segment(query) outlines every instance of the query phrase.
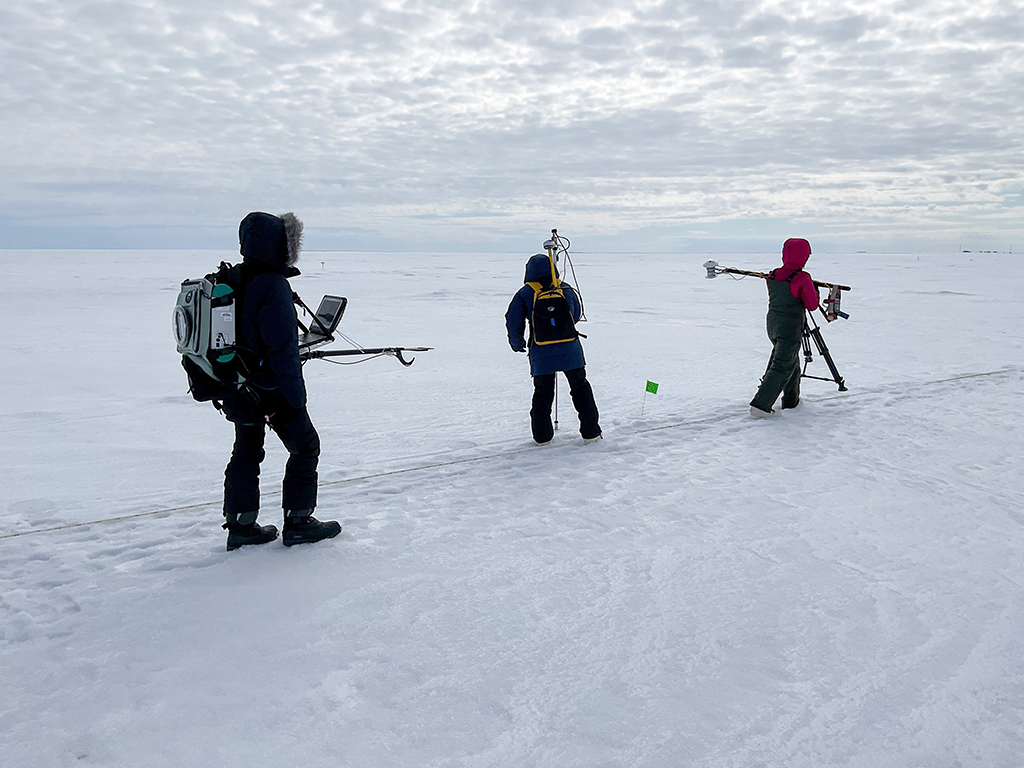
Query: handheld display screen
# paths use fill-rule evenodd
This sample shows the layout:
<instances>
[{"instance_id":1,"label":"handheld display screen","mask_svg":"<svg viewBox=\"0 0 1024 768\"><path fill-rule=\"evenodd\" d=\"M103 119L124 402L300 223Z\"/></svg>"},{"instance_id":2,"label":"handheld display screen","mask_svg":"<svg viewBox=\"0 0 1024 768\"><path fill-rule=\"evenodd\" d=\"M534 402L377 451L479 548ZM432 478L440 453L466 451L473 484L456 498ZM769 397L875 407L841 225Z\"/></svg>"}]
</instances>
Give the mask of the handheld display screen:
<instances>
[{"instance_id":1,"label":"handheld display screen","mask_svg":"<svg viewBox=\"0 0 1024 768\"><path fill-rule=\"evenodd\" d=\"M322 300L316 312L316 316L322 325L326 328L328 333L333 333L340 321L346 302L345 298L337 296L325 295ZM323 331L317 323L313 323L310 328L310 332L322 334Z\"/></svg>"},{"instance_id":2,"label":"handheld display screen","mask_svg":"<svg viewBox=\"0 0 1024 768\"><path fill-rule=\"evenodd\" d=\"M331 295L325 295L322 299L306 332L300 334L298 340L300 354L329 343L333 340L333 334L339 323L347 305L347 298Z\"/></svg>"}]
</instances>

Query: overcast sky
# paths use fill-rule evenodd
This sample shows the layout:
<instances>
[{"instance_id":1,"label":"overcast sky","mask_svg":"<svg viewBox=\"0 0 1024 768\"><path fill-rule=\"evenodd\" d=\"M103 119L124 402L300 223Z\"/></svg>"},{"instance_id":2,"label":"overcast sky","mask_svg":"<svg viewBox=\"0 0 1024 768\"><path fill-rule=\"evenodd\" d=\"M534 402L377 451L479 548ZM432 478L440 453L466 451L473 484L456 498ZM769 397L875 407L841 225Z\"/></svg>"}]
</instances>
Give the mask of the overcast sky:
<instances>
[{"instance_id":1,"label":"overcast sky","mask_svg":"<svg viewBox=\"0 0 1024 768\"><path fill-rule=\"evenodd\" d=\"M786 236L806 236L821 249L1024 249L1024 0L817 2L813 0L376 0L115 0L8 0L0 6L0 247L237 247L237 223L249 210L293 211L306 222L309 248L535 250L553 225L570 236L578 249L680 251L776 248Z\"/></svg>"}]
</instances>

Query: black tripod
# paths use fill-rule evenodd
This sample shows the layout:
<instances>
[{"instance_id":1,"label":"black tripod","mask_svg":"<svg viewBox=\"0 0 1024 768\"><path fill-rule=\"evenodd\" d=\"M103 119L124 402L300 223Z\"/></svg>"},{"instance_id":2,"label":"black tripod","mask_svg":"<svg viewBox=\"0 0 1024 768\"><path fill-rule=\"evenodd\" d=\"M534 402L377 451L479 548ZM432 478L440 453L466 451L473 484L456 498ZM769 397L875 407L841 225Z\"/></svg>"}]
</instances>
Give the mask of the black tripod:
<instances>
[{"instance_id":1,"label":"black tripod","mask_svg":"<svg viewBox=\"0 0 1024 768\"><path fill-rule=\"evenodd\" d=\"M838 371L821 334L820 328L811 314L806 312L802 338L802 344L805 362L802 373L802 377L826 381L834 381L838 386L839 391L848 391L844 380ZM811 339L813 339L819 354L825 361L832 375L831 379L806 374L807 367L813 358L811 348Z\"/></svg>"}]
</instances>

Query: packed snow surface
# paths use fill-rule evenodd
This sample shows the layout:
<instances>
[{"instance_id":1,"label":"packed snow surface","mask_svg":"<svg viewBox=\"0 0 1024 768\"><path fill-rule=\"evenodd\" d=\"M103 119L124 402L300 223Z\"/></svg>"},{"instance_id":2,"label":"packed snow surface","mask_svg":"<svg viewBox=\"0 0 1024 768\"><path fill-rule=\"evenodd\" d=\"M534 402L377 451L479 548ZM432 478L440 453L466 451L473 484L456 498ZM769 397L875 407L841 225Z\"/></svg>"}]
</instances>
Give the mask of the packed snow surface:
<instances>
[{"instance_id":1,"label":"packed snow surface","mask_svg":"<svg viewBox=\"0 0 1024 768\"><path fill-rule=\"evenodd\" d=\"M757 278L706 280L702 255L586 254L573 258L589 321L580 327L606 439L583 446L563 380L559 396L559 431L549 447L533 446L527 423L531 385L525 357L508 349L502 317L530 255L306 253L293 287L310 303L337 292L351 302L340 329L363 345L431 346L409 369L386 357L345 368L314 360L305 367L312 416L323 441L319 516L345 525L337 540L287 550L279 543L227 553L218 505L233 429L211 407L190 400L169 328L179 282L205 274L233 254L206 252L0 252L0 383L0 753L3 766L529 766L1010 768L1024 764L1024 440L1022 432L1024 282L1015 256L1003 254L814 254L807 267L816 278L853 286L843 299L850 320L819 323L848 389L805 379L803 405L774 419L752 420L747 408L770 353L764 331L765 287ZM286 453L269 437L261 521L280 524L279 483ZM714 255L721 264L759 271L779 264L777 254ZM817 353L808 373L829 375Z\"/></svg>"}]
</instances>

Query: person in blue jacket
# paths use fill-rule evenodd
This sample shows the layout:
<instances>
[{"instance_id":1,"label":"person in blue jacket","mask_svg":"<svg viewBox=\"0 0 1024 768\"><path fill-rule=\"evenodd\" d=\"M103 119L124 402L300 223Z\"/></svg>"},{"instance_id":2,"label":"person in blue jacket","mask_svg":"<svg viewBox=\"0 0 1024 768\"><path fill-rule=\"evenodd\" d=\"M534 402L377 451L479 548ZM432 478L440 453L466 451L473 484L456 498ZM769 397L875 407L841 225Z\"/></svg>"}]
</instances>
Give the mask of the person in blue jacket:
<instances>
[{"instance_id":1,"label":"person in blue jacket","mask_svg":"<svg viewBox=\"0 0 1024 768\"><path fill-rule=\"evenodd\" d=\"M530 413L532 436L539 445L550 442L554 433L551 416L551 411L554 398L556 372L563 372L569 383L571 398L580 420L580 433L586 443L599 439L602 434L599 422L599 415L591 385L586 377L585 362L582 346L578 338L558 343L539 345L535 343L532 325L535 291L530 282L548 289L552 284L552 271L556 280L559 275L546 254L536 254L527 261L523 286L512 298L505 316L509 344L515 352L528 352L534 391ZM560 284L574 320L578 321L582 312L579 298L574 288L565 281ZM531 327L528 342L524 336L528 323Z\"/></svg>"},{"instance_id":2,"label":"person in blue jacket","mask_svg":"<svg viewBox=\"0 0 1024 768\"><path fill-rule=\"evenodd\" d=\"M253 211L242 220L239 230L240 252L243 257L236 329L238 350L252 363L251 387L225 399L222 410L235 427L235 442L225 474L223 515L228 533L227 546L229 552L242 546L263 544L277 539L277 527L256 523L260 505L259 478L267 425L276 433L289 453L283 481L284 532L282 541L286 546L309 543L336 536L342 528L336 521L319 521L312 515L317 501L319 437L309 417L299 349L297 316L288 279L301 273L295 266L301 248L302 222L290 213L279 216Z\"/></svg>"}]
</instances>

